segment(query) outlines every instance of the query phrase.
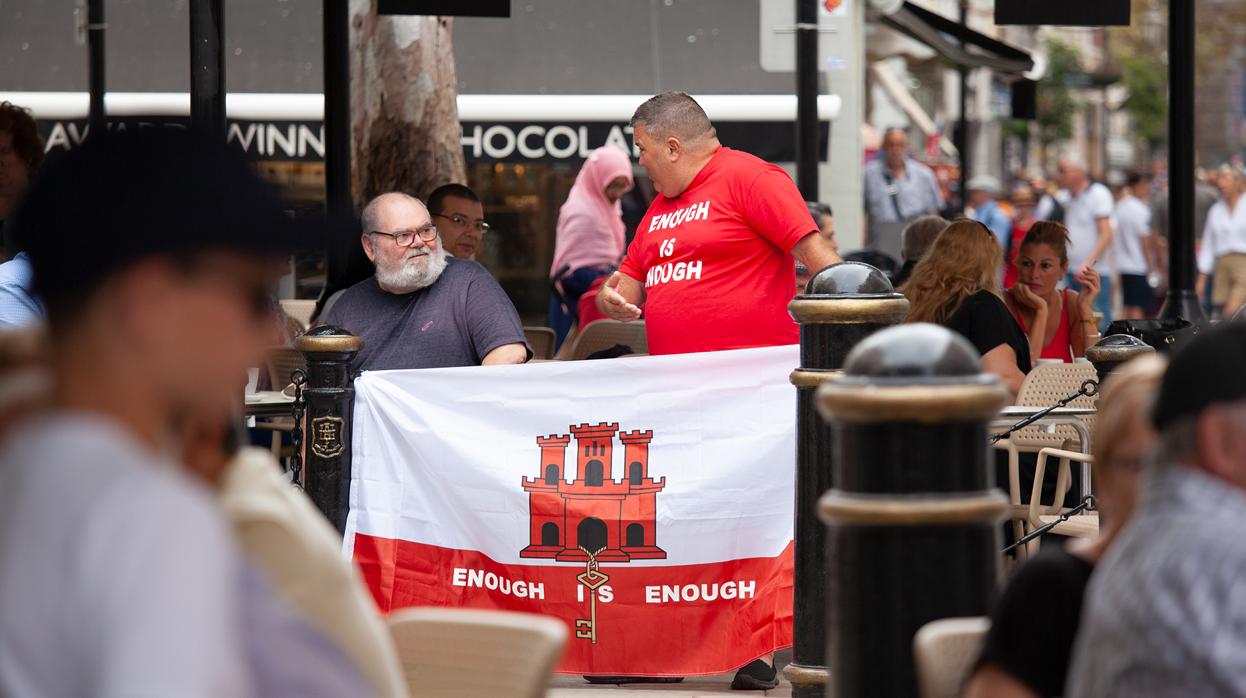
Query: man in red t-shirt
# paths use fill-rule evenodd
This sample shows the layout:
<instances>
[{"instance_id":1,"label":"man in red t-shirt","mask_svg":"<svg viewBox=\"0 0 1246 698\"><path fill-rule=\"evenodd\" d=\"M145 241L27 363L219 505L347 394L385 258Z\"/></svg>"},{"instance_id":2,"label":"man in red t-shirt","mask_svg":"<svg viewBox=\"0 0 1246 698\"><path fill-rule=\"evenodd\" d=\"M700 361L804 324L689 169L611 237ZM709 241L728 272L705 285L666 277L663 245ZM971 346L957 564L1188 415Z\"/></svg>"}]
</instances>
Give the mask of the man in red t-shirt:
<instances>
[{"instance_id":1,"label":"man in red t-shirt","mask_svg":"<svg viewBox=\"0 0 1246 698\"><path fill-rule=\"evenodd\" d=\"M746 153L721 146L709 118L693 98L684 93L669 92L651 98L637 109L631 121L642 164L658 193L641 223L620 267L597 295L597 306L610 318L626 321L639 319L643 305L650 354L674 354L798 343L798 327L786 312L795 288L795 258L814 272L842 260L822 236L794 182L783 170Z\"/></svg>"},{"instance_id":2,"label":"man in red t-shirt","mask_svg":"<svg viewBox=\"0 0 1246 698\"><path fill-rule=\"evenodd\" d=\"M597 307L610 318L625 321L640 319L643 305L650 354L672 354L791 344L799 342L799 329L786 310L795 292L795 257L813 272L842 261L820 232L795 184L784 171L753 156L721 146L709 118L695 100L685 93L667 92L643 102L631 119L640 160L658 193L641 223L619 269L597 293ZM731 687L737 689L768 689L778 684L772 654L739 669Z\"/></svg>"}]
</instances>

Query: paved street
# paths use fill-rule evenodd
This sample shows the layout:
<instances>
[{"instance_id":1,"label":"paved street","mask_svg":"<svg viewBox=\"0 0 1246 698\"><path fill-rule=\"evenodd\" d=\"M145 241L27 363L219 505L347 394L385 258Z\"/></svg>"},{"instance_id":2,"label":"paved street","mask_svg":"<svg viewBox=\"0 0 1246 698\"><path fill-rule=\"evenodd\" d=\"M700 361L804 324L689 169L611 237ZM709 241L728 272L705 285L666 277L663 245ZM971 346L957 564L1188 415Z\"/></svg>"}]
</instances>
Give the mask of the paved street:
<instances>
[{"instance_id":1,"label":"paved street","mask_svg":"<svg viewBox=\"0 0 1246 698\"><path fill-rule=\"evenodd\" d=\"M691 698L695 696L720 696L724 695L747 696L791 696L791 686L783 680L776 689L764 692L746 692L730 691L730 685L733 673L719 675L687 678L681 683L671 684L590 685L583 678L575 676L557 676L551 683L551 688L547 695L553 698L607 698L613 695L673 695L682 698ZM780 668L791 660L791 650L784 650L776 653L776 661Z\"/></svg>"}]
</instances>

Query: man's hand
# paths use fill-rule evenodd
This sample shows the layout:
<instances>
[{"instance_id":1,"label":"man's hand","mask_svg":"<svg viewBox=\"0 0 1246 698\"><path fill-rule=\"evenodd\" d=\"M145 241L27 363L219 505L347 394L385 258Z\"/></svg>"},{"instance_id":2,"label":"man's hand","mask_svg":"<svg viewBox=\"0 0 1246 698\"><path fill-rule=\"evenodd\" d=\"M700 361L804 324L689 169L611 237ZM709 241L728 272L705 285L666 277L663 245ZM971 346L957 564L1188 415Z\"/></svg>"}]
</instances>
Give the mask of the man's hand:
<instances>
[{"instance_id":1,"label":"man's hand","mask_svg":"<svg viewBox=\"0 0 1246 698\"><path fill-rule=\"evenodd\" d=\"M596 297L597 306L606 316L612 319L624 322L638 320L642 313L641 308L629 299L629 295L639 300L640 291L638 282L623 274L616 271L599 290Z\"/></svg>"}]
</instances>

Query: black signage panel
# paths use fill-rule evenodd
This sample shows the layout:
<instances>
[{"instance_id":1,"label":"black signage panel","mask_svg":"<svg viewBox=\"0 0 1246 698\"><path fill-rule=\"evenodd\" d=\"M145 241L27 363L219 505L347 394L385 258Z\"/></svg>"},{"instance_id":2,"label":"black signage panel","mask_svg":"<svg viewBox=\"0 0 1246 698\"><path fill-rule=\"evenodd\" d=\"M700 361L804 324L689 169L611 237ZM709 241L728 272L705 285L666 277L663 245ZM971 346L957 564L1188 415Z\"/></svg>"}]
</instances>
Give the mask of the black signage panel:
<instances>
[{"instance_id":1,"label":"black signage panel","mask_svg":"<svg viewBox=\"0 0 1246 698\"><path fill-rule=\"evenodd\" d=\"M461 140L466 162L580 162L594 149L608 144L619 147L635 156L631 127L625 123L598 122L463 122ZM325 144L323 125L321 121L243 120L232 119L227 122L226 139L252 159L283 161L321 161L324 157ZM793 122L727 122L716 123L717 134L724 145L753 154L766 161L788 163L795 161L795 132ZM81 144L89 132L88 121L83 119L37 120L47 153L53 155ZM190 118L183 116L113 117L107 122L110 129L157 127L188 127ZM822 122L819 127L819 152L825 162L830 135L830 123Z\"/></svg>"},{"instance_id":2,"label":"black signage panel","mask_svg":"<svg viewBox=\"0 0 1246 698\"><path fill-rule=\"evenodd\" d=\"M1072 26L1128 26L1130 22L1131 0L995 0L995 25L1049 25Z\"/></svg>"},{"instance_id":3,"label":"black signage panel","mask_svg":"<svg viewBox=\"0 0 1246 698\"><path fill-rule=\"evenodd\" d=\"M378 0L377 6L379 15L429 15L452 16L492 17L510 18L510 0Z\"/></svg>"}]
</instances>

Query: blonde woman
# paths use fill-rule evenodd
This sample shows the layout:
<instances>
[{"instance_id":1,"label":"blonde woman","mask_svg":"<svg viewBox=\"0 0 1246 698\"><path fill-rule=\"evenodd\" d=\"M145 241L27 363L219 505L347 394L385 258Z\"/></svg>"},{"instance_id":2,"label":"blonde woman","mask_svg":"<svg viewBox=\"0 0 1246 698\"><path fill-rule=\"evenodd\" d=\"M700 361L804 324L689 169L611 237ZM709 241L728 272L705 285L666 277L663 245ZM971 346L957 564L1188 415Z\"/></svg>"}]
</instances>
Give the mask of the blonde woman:
<instances>
[{"instance_id":1,"label":"blonde woman","mask_svg":"<svg viewBox=\"0 0 1246 698\"><path fill-rule=\"evenodd\" d=\"M1151 448L1155 437L1149 416L1167 362L1152 354L1134 360L1117 369L1106 382L1093 441L1095 495L1100 516L1100 534L1096 539L1071 541L1066 547L1048 546L1020 568L1007 585L992 616L992 626L975 669L966 685L965 698L1032 698L1063 695L1072 649L1078 628L1083 599L1091 572L1130 518L1137 502L1141 465Z\"/></svg>"},{"instance_id":2,"label":"blonde woman","mask_svg":"<svg viewBox=\"0 0 1246 698\"><path fill-rule=\"evenodd\" d=\"M911 277L899 290L910 300L911 308L907 321L940 324L961 334L973 344L981 356L982 369L997 376L1015 396L1031 366L1029 342L1000 296L999 275L1003 260L1002 251L994 234L981 222L961 220L952 223L938 236L930 249L914 269Z\"/></svg>"}]
</instances>

